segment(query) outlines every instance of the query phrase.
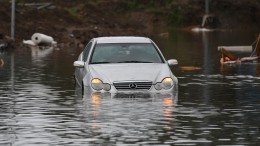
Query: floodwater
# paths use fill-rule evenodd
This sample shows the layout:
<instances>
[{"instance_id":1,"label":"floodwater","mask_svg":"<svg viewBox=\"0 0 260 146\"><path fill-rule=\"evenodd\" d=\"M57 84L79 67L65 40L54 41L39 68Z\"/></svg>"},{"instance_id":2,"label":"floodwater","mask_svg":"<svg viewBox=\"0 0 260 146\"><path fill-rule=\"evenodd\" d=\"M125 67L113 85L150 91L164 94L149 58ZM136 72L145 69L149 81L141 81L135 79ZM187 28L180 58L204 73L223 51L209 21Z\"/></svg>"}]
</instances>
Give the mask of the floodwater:
<instances>
[{"instance_id":1,"label":"floodwater","mask_svg":"<svg viewBox=\"0 0 260 146\"><path fill-rule=\"evenodd\" d=\"M13 52L1 52L0 57L4 62L0 68L0 146L49 146L116 145L154 145L158 146L179 145L201 145L205 146L218 145L260 145L260 64L244 64L229 66L221 66L219 60L221 56L216 46L231 45L251 45L258 34L254 32L217 31L211 32L194 32L172 31L164 38L153 38L165 55L166 59L176 58L180 64L171 68L179 80L179 90L175 97L147 98L101 98L97 96L80 98L75 95L73 77L73 62L77 58L81 49L74 46L39 50L35 48L19 47Z\"/></svg>"}]
</instances>

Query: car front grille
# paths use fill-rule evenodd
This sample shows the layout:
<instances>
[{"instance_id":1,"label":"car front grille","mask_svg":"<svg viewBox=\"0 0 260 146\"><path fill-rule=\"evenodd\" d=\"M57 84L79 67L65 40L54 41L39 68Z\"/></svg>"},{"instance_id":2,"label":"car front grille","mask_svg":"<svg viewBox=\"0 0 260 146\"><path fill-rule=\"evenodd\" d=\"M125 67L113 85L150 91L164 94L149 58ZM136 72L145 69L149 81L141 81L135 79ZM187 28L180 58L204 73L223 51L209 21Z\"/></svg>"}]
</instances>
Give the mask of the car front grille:
<instances>
[{"instance_id":1,"label":"car front grille","mask_svg":"<svg viewBox=\"0 0 260 146\"><path fill-rule=\"evenodd\" d=\"M152 84L152 82L114 82L113 84L117 90L149 90L151 88Z\"/></svg>"}]
</instances>

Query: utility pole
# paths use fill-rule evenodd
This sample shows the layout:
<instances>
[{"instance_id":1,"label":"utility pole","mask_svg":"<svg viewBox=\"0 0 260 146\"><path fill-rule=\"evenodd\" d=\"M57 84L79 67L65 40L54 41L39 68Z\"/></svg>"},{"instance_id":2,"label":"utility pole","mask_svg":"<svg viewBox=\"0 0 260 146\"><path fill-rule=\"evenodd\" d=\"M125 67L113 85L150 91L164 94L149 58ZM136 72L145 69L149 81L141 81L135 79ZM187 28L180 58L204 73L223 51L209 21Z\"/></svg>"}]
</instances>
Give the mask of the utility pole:
<instances>
[{"instance_id":1,"label":"utility pole","mask_svg":"<svg viewBox=\"0 0 260 146\"><path fill-rule=\"evenodd\" d=\"M12 4L11 17L11 37L14 41L15 29L15 0L12 0Z\"/></svg>"},{"instance_id":2,"label":"utility pole","mask_svg":"<svg viewBox=\"0 0 260 146\"><path fill-rule=\"evenodd\" d=\"M209 14L209 0L205 0L205 13L208 14Z\"/></svg>"},{"instance_id":3,"label":"utility pole","mask_svg":"<svg viewBox=\"0 0 260 146\"><path fill-rule=\"evenodd\" d=\"M211 0L205 0L205 14L204 14L202 22L201 27L205 27L209 26L207 27L213 26L215 22L213 21L217 18L216 17L214 14L210 14L209 8L209 4Z\"/></svg>"}]
</instances>

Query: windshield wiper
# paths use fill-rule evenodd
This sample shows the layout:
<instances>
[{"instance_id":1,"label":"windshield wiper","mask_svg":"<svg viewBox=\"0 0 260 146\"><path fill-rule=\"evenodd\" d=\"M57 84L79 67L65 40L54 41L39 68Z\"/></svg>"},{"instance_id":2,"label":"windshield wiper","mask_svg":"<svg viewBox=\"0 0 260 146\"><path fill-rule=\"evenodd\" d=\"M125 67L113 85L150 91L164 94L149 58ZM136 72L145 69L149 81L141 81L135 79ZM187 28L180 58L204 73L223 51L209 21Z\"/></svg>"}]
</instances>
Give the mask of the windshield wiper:
<instances>
[{"instance_id":1,"label":"windshield wiper","mask_svg":"<svg viewBox=\"0 0 260 146\"><path fill-rule=\"evenodd\" d=\"M121 61L119 62L116 63L152 63L154 62L142 61Z\"/></svg>"},{"instance_id":2,"label":"windshield wiper","mask_svg":"<svg viewBox=\"0 0 260 146\"><path fill-rule=\"evenodd\" d=\"M112 62L93 62L90 64L107 64Z\"/></svg>"}]
</instances>

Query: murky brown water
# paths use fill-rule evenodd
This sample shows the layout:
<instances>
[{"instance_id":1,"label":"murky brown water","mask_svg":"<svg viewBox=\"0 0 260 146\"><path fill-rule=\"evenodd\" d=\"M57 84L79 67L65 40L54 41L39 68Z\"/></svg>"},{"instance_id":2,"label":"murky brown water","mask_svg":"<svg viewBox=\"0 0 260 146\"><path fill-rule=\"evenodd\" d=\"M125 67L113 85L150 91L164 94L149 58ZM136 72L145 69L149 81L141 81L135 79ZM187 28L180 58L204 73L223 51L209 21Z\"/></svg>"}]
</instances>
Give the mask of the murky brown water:
<instances>
[{"instance_id":1,"label":"murky brown water","mask_svg":"<svg viewBox=\"0 0 260 146\"><path fill-rule=\"evenodd\" d=\"M216 46L227 45L250 45L258 34L253 32L215 32L197 33L173 31L168 38L160 38L154 39L165 55L167 59L174 58L178 59L179 65L171 68L179 80L179 93L173 98L168 97L156 98L100 98L96 96L82 99L77 97L74 92L73 73L74 69L72 65L81 50L75 47L67 48L40 50L25 48L18 48L13 52L4 52L0 56L6 62L0 69L0 146L35 146L64 145L68 146L97 145L211 145L260 145L260 139L259 125L260 117L260 66L256 64L245 64L228 67L224 67L219 64L220 55Z\"/></svg>"}]
</instances>

